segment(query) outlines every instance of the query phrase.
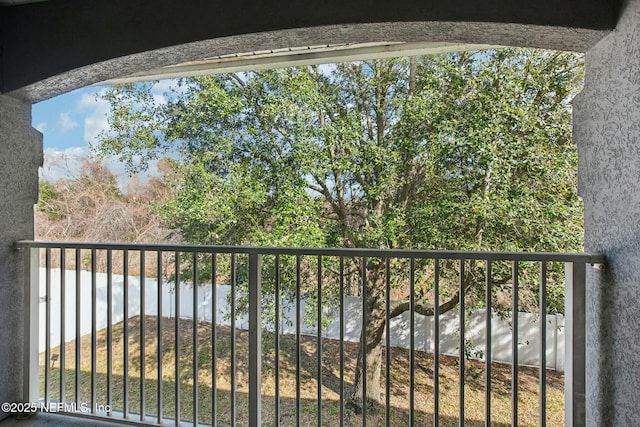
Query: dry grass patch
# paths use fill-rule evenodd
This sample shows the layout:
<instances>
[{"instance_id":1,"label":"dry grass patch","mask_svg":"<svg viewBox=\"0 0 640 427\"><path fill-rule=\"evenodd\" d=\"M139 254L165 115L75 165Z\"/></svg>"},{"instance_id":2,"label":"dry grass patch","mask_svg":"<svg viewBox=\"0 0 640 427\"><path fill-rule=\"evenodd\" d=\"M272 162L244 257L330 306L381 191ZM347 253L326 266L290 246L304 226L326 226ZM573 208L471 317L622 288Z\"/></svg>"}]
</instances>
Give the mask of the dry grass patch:
<instances>
[{"instance_id":1,"label":"dry grass patch","mask_svg":"<svg viewBox=\"0 0 640 427\"><path fill-rule=\"evenodd\" d=\"M163 418L174 418L176 385L175 328L174 319L163 318L161 324L161 382L158 378L158 345L156 317L147 316L145 320L145 356L141 359L141 324L139 316L128 321L127 392L125 397L125 379L124 321L113 326L111 382L109 386L107 371L107 329L97 332L95 389L97 404L107 404L110 390L112 407L118 411L128 411L132 419L140 419L140 397L144 392L144 411L147 420L154 421L158 412L158 395L160 389ZM232 360L231 329L222 325L216 328L215 375L213 369L211 323L197 324L197 404L194 408L193 359L193 321L179 320L179 365L180 419L192 421L195 408L200 422L212 424L212 386L215 379L216 417L218 424L231 424L234 416L238 426L246 426L248 418L248 347L246 331L235 331L235 353ZM340 361L339 340L322 339L322 425L331 426L339 425L341 408L340 391ZM300 417L302 425L317 425L317 398L317 338L301 336L300 357ZM280 341L280 425L296 425L296 357L297 343L294 336L281 336ZM390 419L393 426L407 425L409 418L409 350L392 348L390 374ZM417 425L426 426L433 424L433 354L415 351L414 419ZM440 426L458 426L458 375L458 358L441 355L439 362L440 370ZM466 361L465 396L465 426L484 426L485 387L484 363L476 361ZM511 425L511 366L502 364L492 364L492 425ZM263 334L262 414L265 426L275 425L275 348L273 334ZM519 368L519 426L538 426L539 397L538 392L538 369ZM547 370L547 424L564 425L563 375ZM80 383L78 401L91 402L91 335L85 335L80 341ZM75 340L65 344L65 402L76 401ZM352 389L358 349L358 343L344 342L344 396L348 397ZM60 358L52 362L50 396L52 400L60 400ZM374 426L384 425L386 414L383 406L368 408L368 424ZM345 425L362 425L362 418L344 409ZM236 393L232 396L230 376L232 365L236 371ZM41 395L44 395L44 377L41 369ZM60 347L51 350L52 354L60 355ZM144 377L141 373L141 360L144 360ZM383 394L385 377L383 365Z\"/></svg>"}]
</instances>

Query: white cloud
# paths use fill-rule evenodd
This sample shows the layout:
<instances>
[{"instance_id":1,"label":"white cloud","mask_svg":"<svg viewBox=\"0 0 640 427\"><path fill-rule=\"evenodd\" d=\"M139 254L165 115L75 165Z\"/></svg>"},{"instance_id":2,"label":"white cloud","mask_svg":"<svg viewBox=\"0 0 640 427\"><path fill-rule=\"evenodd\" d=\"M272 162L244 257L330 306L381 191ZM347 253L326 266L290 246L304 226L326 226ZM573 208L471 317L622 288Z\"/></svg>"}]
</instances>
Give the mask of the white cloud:
<instances>
[{"instance_id":1,"label":"white cloud","mask_svg":"<svg viewBox=\"0 0 640 427\"><path fill-rule=\"evenodd\" d=\"M68 112L62 112L59 116L58 124L62 129L64 131L68 131L78 126L78 122L72 119L71 114Z\"/></svg>"},{"instance_id":2,"label":"white cloud","mask_svg":"<svg viewBox=\"0 0 640 427\"><path fill-rule=\"evenodd\" d=\"M78 110L86 114L84 121L84 141L90 144L97 142L97 139L101 133L108 133L109 129L109 125L110 109L109 102L99 97L105 91L103 90L95 94L83 93L77 105Z\"/></svg>"},{"instance_id":3,"label":"white cloud","mask_svg":"<svg viewBox=\"0 0 640 427\"><path fill-rule=\"evenodd\" d=\"M50 148L44 150L44 163L40 173L40 178L51 182L55 182L61 179L74 179L78 177L83 160L92 158L87 146L81 147L70 147L63 150L50 149ZM121 190L125 190L131 178L126 172L124 164L112 156L108 156L100 160L115 175L118 185ZM149 161L149 166L147 171L137 175L138 179L143 183L151 176L159 176L158 165L158 160Z\"/></svg>"},{"instance_id":4,"label":"white cloud","mask_svg":"<svg viewBox=\"0 0 640 427\"><path fill-rule=\"evenodd\" d=\"M330 64L320 64L318 67L321 74L325 75L329 75L334 71L337 69L337 64L333 63L328 63Z\"/></svg>"},{"instance_id":5,"label":"white cloud","mask_svg":"<svg viewBox=\"0 0 640 427\"><path fill-rule=\"evenodd\" d=\"M77 104L77 110L85 115L84 122L84 141L89 144L95 144L100 134L109 134L110 131L109 120L111 114L109 102L100 97L108 89L102 89L98 92L94 93L83 93L80 98ZM162 105L166 105L170 98L178 94L183 93L188 90L189 85L178 86L178 80L174 79L168 79L157 82L153 87L151 91L153 101L156 106Z\"/></svg>"},{"instance_id":6,"label":"white cloud","mask_svg":"<svg viewBox=\"0 0 640 427\"><path fill-rule=\"evenodd\" d=\"M169 102L168 101L166 97L164 95L154 94L153 97L154 103L156 106L165 105Z\"/></svg>"},{"instance_id":7,"label":"white cloud","mask_svg":"<svg viewBox=\"0 0 640 427\"><path fill-rule=\"evenodd\" d=\"M151 90L153 94L158 94L163 95L166 93L171 91L177 87L177 80L173 79L165 79L159 81L154 84Z\"/></svg>"},{"instance_id":8,"label":"white cloud","mask_svg":"<svg viewBox=\"0 0 640 427\"><path fill-rule=\"evenodd\" d=\"M182 93L188 89L188 85L184 85L180 86L178 84L179 79L165 79L157 82L153 85L151 92L155 94L163 95L173 93L171 92Z\"/></svg>"},{"instance_id":9,"label":"white cloud","mask_svg":"<svg viewBox=\"0 0 640 427\"><path fill-rule=\"evenodd\" d=\"M35 129L42 133L44 133L47 126L47 123L45 122L40 122L42 123L38 123L35 127Z\"/></svg>"},{"instance_id":10,"label":"white cloud","mask_svg":"<svg viewBox=\"0 0 640 427\"><path fill-rule=\"evenodd\" d=\"M169 100L187 92L191 86L190 84L183 83L179 85L179 79L165 79L154 83L150 91L156 106L167 104Z\"/></svg>"},{"instance_id":11,"label":"white cloud","mask_svg":"<svg viewBox=\"0 0 640 427\"><path fill-rule=\"evenodd\" d=\"M179 79L164 79L166 80L161 80L155 83L151 89L151 93L156 101L157 102L159 98L156 98L157 94L161 96L165 99L172 99L177 96L182 95L188 92L193 86L193 84L185 82L179 83Z\"/></svg>"},{"instance_id":12,"label":"white cloud","mask_svg":"<svg viewBox=\"0 0 640 427\"><path fill-rule=\"evenodd\" d=\"M60 179L72 179L78 176L79 170L83 159L89 155L86 147L70 147L62 151L50 148L44 149L44 163L40 175L41 179L54 182Z\"/></svg>"}]
</instances>

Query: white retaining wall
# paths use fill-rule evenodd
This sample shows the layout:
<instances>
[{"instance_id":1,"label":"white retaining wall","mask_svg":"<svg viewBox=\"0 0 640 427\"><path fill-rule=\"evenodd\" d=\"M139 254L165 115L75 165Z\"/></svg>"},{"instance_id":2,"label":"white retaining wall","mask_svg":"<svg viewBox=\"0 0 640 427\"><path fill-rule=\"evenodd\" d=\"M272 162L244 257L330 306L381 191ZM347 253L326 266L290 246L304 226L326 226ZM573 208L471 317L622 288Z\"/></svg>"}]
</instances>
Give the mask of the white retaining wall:
<instances>
[{"instance_id":1,"label":"white retaining wall","mask_svg":"<svg viewBox=\"0 0 640 427\"><path fill-rule=\"evenodd\" d=\"M518 343L520 365L539 366L539 316L528 313L519 313ZM564 370L564 315L547 315L546 364L548 369ZM492 359L496 362L511 363L511 328L510 319L501 319L494 315L492 319ZM459 320L457 310L453 310L440 317L440 350L442 354L459 355L459 338L458 334ZM65 273L65 341L75 340L76 304L76 290L75 271L68 269ZM51 347L59 346L60 342L60 318L61 302L59 269L51 269ZM344 336L347 341L359 341L362 307L359 297L350 296L345 299L345 323ZM81 335L91 333L91 272L81 271L80 315ZM435 319L415 313L415 349L430 352L434 351L433 332ZM485 310L480 309L474 311L465 325L467 339L471 341L474 348L484 353L485 343ZM410 348L409 312L391 320L391 345L397 347ZM107 274L96 273L97 305L97 330L107 328ZM124 276L113 275L113 299L112 324L124 321ZM198 317L201 321L212 322L211 286L200 286L198 290ZM337 307L324 309L323 318L330 323L321 333L325 338L340 339L339 311ZM149 277L145 282L145 315L157 316L157 280ZM228 285L217 285L217 324L229 325L229 311L227 305ZM129 317L140 316L140 281L138 277L129 277ZM44 300L46 293L45 269L40 270L40 352L45 351L45 324L46 314ZM164 282L162 292L162 317L175 317L175 295L172 284ZM193 287L189 284L181 284L180 318L192 319ZM281 328L283 334L295 334L295 306L283 300ZM304 335L316 335L317 327L304 321L301 330ZM248 315L237 316L236 325L237 329L248 329ZM305 313L305 303L303 299L301 310Z\"/></svg>"}]
</instances>

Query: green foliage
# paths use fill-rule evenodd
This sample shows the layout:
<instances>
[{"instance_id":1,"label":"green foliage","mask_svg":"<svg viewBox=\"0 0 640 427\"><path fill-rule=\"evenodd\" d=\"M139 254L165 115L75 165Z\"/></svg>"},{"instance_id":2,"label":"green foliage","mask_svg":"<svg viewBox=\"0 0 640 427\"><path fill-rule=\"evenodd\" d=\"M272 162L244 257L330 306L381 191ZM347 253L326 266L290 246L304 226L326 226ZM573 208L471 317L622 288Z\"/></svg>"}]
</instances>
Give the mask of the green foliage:
<instances>
[{"instance_id":1,"label":"green foliage","mask_svg":"<svg viewBox=\"0 0 640 427\"><path fill-rule=\"evenodd\" d=\"M181 81L166 103L155 103L151 84L113 87L105 97L112 104L111 129L97 147L102 155L116 155L133 171L144 168L149 160L166 156L173 158L165 178L173 196L161 208L165 220L177 228L187 242L217 244L534 251L580 251L582 244L582 208L576 192L577 155L571 140L570 100L582 83L582 57L577 54L519 49L503 49L420 57L412 68L408 58L403 58L200 77ZM422 294L428 295L429 280L424 278ZM561 310L561 298L549 308ZM482 278L480 265L471 273Z\"/></svg>"},{"instance_id":2,"label":"green foliage","mask_svg":"<svg viewBox=\"0 0 640 427\"><path fill-rule=\"evenodd\" d=\"M101 154L118 156L132 172L144 168L150 159L170 156L164 179L171 195L160 209L165 220L179 230L187 242L215 244L530 251L579 251L582 245L582 208L576 192L577 154L571 142L571 98L582 84L582 57L577 54L520 49L504 49L411 58L401 58L184 79L162 104L155 101L152 84L115 87L104 96L112 106L111 128L97 148ZM380 348L385 319L385 274L390 273L398 294L409 288L407 260L353 259L339 260L284 256L276 263L267 256L263 261L263 303L267 320L278 297L291 300L296 294L309 302L307 319L315 319L315 302L331 302L345 278L345 293L358 293L365 287L367 298L367 334L362 341L369 356ZM512 290L511 266L504 262L492 265L492 307L502 314L509 313ZM467 310L484 305L484 263L468 259L463 278ZM533 310L538 306L537 266L520 263L519 310ZM440 271L440 301L450 309L456 304L461 264L443 259ZM417 260L414 273L417 304L428 303L434 297L434 262ZM246 257L229 258L229 274L222 279L238 285L238 310L246 309ZM549 265L548 311L563 311L561 267ZM362 362L356 372L352 402L361 402ZM199 272L202 280L213 272L206 267L199 270L186 258L184 272ZM371 385L377 365L368 357L366 374ZM367 397L380 399L369 387Z\"/></svg>"},{"instance_id":3,"label":"green foliage","mask_svg":"<svg viewBox=\"0 0 640 427\"><path fill-rule=\"evenodd\" d=\"M39 197L37 207L36 205L37 210L46 214L49 219L54 220L58 219L61 214L57 205L62 196L60 192L53 183L43 180L39 180Z\"/></svg>"}]
</instances>

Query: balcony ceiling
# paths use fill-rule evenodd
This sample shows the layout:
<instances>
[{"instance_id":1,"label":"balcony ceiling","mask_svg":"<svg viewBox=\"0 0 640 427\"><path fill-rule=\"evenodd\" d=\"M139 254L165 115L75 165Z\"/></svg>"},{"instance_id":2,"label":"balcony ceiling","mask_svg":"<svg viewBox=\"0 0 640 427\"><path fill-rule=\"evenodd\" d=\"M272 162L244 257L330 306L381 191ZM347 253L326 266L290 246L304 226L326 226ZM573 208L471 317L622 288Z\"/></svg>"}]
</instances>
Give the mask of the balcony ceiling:
<instances>
[{"instance_id":1,"label":"balcony ceiling","mask_svg":"<svg viewBox=\"0 0 640 427\"><path fill-rule=\"evenodd\" d=\"M149 80L155 80L202 75L286 67L363 60L377 59L400 56L414 56L434 54L456 51L484 50L495 46L478 44L440 43L429 42L419 43L379 42L375 43L349 43L295 47L216 56L143 71L119 78L112 79L102 82L102 84L115 84Z\"/></svg>"},{"instance_id":2,"label":"balcony ceiling","mask_svg":"<svg viewBox=\"0 0 640 427\"><path fill-rule=\"evenodd\" d=\"M607 35L615 26L619 9L618 0L536 0L529 2L515 2L511 0L398 0L392 3L387 0L306 0L250 0L239 2L149 0L0 0L0 23L2 59L0 74L0 92L36 102L78 87L99 82L127 81L119 78L140 80L257 68L273 68L286 65L344 61L398 55L414 55L475 48L487 45L526 46L553 49L585 51Z\"/></svg>"}]
</instances>

